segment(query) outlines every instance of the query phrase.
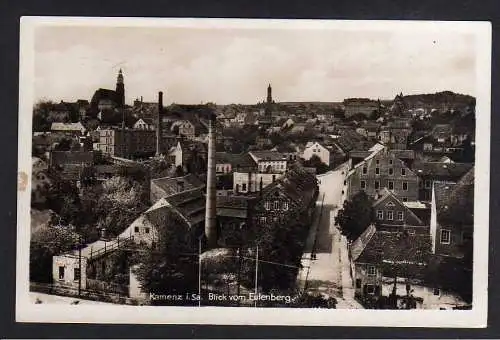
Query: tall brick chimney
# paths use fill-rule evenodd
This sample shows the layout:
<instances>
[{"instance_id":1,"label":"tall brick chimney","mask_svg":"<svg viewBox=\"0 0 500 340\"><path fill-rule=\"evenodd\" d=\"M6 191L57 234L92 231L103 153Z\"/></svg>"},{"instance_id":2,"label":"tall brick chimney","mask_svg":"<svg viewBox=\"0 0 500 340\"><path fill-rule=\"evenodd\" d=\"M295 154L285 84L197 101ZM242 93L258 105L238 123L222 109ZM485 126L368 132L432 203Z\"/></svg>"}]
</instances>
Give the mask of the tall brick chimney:
<instances>
[{"instance_id":1,"label":"tall brick chimney","mask_svg":"<svg viewBox=\"0 0 500 340\"><path fill-rule=\"evenodd\" d=\"M158 94L158 113L156 119L156 156L159 156L161 152L161 137L162 133L161 126L161 119L163 111L163 92L160 91Z\"/></svg>"},{"instance_id":2,"label":"tall brick chimney","mask_svg":"<svg viewBox=\"0 0 500 340\"><path fill-rule=\"evenodd\" d=\"M205 235L207 239L207 244L209 248L213 248L217 246L217 237L216 214L216 161L215 157L216 145L216 130L215 132L216 117L212 112L209 120L208 143L207 181L206 194L206 204L205 227Z\"/></svg>"}]
</instances>

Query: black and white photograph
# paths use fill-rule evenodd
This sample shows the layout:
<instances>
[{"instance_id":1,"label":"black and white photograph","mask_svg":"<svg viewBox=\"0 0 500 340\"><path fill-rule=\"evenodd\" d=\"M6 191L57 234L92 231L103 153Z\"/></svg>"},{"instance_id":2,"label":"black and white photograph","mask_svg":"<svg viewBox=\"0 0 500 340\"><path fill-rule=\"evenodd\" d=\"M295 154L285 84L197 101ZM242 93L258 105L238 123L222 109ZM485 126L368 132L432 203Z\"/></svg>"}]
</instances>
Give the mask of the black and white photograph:
<instances>
[{"instance_id":1,"label":"black and white photograph","mask_svg":"<svg viewBox=\"0 0 500 340\"><path fill-rule=\"evenodd\" d=\"M491 25L480 22L197 19L70 18L26 17L21 19L16 313L18 321L37 322L182 323L480 327L486 325L489 204Z\"/></svg>"}]
</instances>

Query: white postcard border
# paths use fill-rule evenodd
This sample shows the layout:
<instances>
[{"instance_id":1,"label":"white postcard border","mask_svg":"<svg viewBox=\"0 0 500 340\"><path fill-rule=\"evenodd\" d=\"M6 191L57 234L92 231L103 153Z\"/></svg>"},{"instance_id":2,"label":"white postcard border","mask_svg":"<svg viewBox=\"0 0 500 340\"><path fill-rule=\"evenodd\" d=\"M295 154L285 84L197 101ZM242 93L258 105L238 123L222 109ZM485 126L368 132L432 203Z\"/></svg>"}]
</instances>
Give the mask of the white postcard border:
<instances>
[{"instance_id":1,"label":"white postcard border","mask_svg":"<svg viewBox=\"0 0 500 340\"><path fill-rule=\"evenodd\" d=\"M487 322L488 256L489 209L491 58L491 24L487 22L377 21L321 20L253 20L225 19L87 18L61 17L22 17L20 29L20 46L18 170L18 186L16 300L16 322L150 324L286 325L321 326L447 327L485 327ZM34 31L42 25L59 26L75 25L94 26L228 28L249 28L375 30L451 30L458 33L468 32L476 35L477 40L476 69L477 73L475 193L474 212L475 218L474 241L473 310L410 310L338 310L308 309L225 307L165 307L110 305L91 305L33 304L28 298L29 284L28 266L29 262L30 218L32 108L34 101ZM27 174L28 182L23 184L22 173Z\"/></svg>"}]
</instances>

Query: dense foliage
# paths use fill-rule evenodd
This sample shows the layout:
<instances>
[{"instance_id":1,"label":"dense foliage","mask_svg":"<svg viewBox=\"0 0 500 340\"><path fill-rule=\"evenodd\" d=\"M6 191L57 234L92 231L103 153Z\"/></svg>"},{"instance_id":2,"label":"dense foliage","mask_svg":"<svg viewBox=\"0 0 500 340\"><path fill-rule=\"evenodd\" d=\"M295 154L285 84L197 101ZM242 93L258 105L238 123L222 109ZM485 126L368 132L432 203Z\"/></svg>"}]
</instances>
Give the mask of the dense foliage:
<instances>
[{"instance_id":1,"label":"dense foliage","mask_svg":"<svg viewBox=\"0 0 500 340\"><path fill-rule=\"evenodd\" d=\"M346 236L350 240L354 240L358 238L374 220L374 215L371 200L363 190L353 196L351 201L345 201L342 209L339 210L338 214L335 218L335 223L340 226L342 234Z\"/></svg>"}]
</instances>

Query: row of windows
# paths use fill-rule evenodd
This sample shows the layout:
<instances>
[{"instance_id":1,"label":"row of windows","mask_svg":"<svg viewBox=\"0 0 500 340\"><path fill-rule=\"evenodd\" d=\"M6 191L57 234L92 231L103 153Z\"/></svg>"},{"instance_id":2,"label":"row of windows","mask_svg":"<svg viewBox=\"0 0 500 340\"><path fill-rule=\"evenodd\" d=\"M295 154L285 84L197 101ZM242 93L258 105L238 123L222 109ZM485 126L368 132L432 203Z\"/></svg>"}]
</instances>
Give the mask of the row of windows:
<instances>
[{"instance_id":1,"label":"row of windows","mask_svg":"<svg viewBox=\"0 0 500 340\"><path fill-rule=\"evenodd\" d=\"M149 235L150 229L149 227L145 227L144 230L144 231L147 235L148 233ZM134 233L139 233L140 230L139 227L134 227Z\"/></svg>"},{"instance_id":2,"label":"row of windows","mask_svg":"<svg viewBox=\"0 0 500 340\"><path fill-rule=\"evenodd\" d=\"M288 210L289 206L288 202L286 201L280 202L282 201L275 201L271 203L270 201L266 201L264 205L265 209L267 210L271 210L271 208L274 210Z\"/></svg>"},{"instance_id":3,"label":"row of windows","mask_svg":"<svg viewBox=\"0 0 500 340\"><path fill-rule=\"evenodd\" d=\"M361 180L360 183L360 188L362 189L366 189L367 187L367 181L363 180ZM394 190L395 186L394 185L394 181L388 181L388 189L390 190ZM401 189L405 191L408 191L408 182L402 182ZM380 181L374 181L374 189L376 190L380 189Z\"/></svg>"},{"instance_id":4,"label":"row of windows","mask_svg":"<svg viewBox=\"0 0 500 340\"><path fill-rule=\"evenodd\" d=\"M382 210L377 210L377 219L380 220L384 220L384 213L386 217L386 220L394 220L394 211L390 210L385 211L385 212ZM398 211L397 214L397 220L399 221L403 221L404 219L404 212L402 211Z\"/></svg>"},{"instance_id":5,"label":"row of windows","mask_svg":"<svg viewBox=\"0 0 500 340\"><path fill-rule=\"evenodd\" d=\"M59 280L64 280L65 276L65 267L63 266L59 266L58 270L58 274ZM81 274L80 268L74 268L73 277L75 281L76 281L80 280Z\"/></svg>"},{"instance_id":6,"label":"row of windows","mask_svg":"<svg viewBox=\"0 0 500 340\"><path fill-rule=\"evenodd\" d=\"M367 167L363 167L362 170L362 174L366 175L368 173L368 169ZM389 168L388 170L388 174L390 175L394 175L394 168ZM406 168L401 168L401 176L406 176ZM375 173L376 175L380 175L380 168L378 167L375 168Z\"/></svg>"}]
</instances>

